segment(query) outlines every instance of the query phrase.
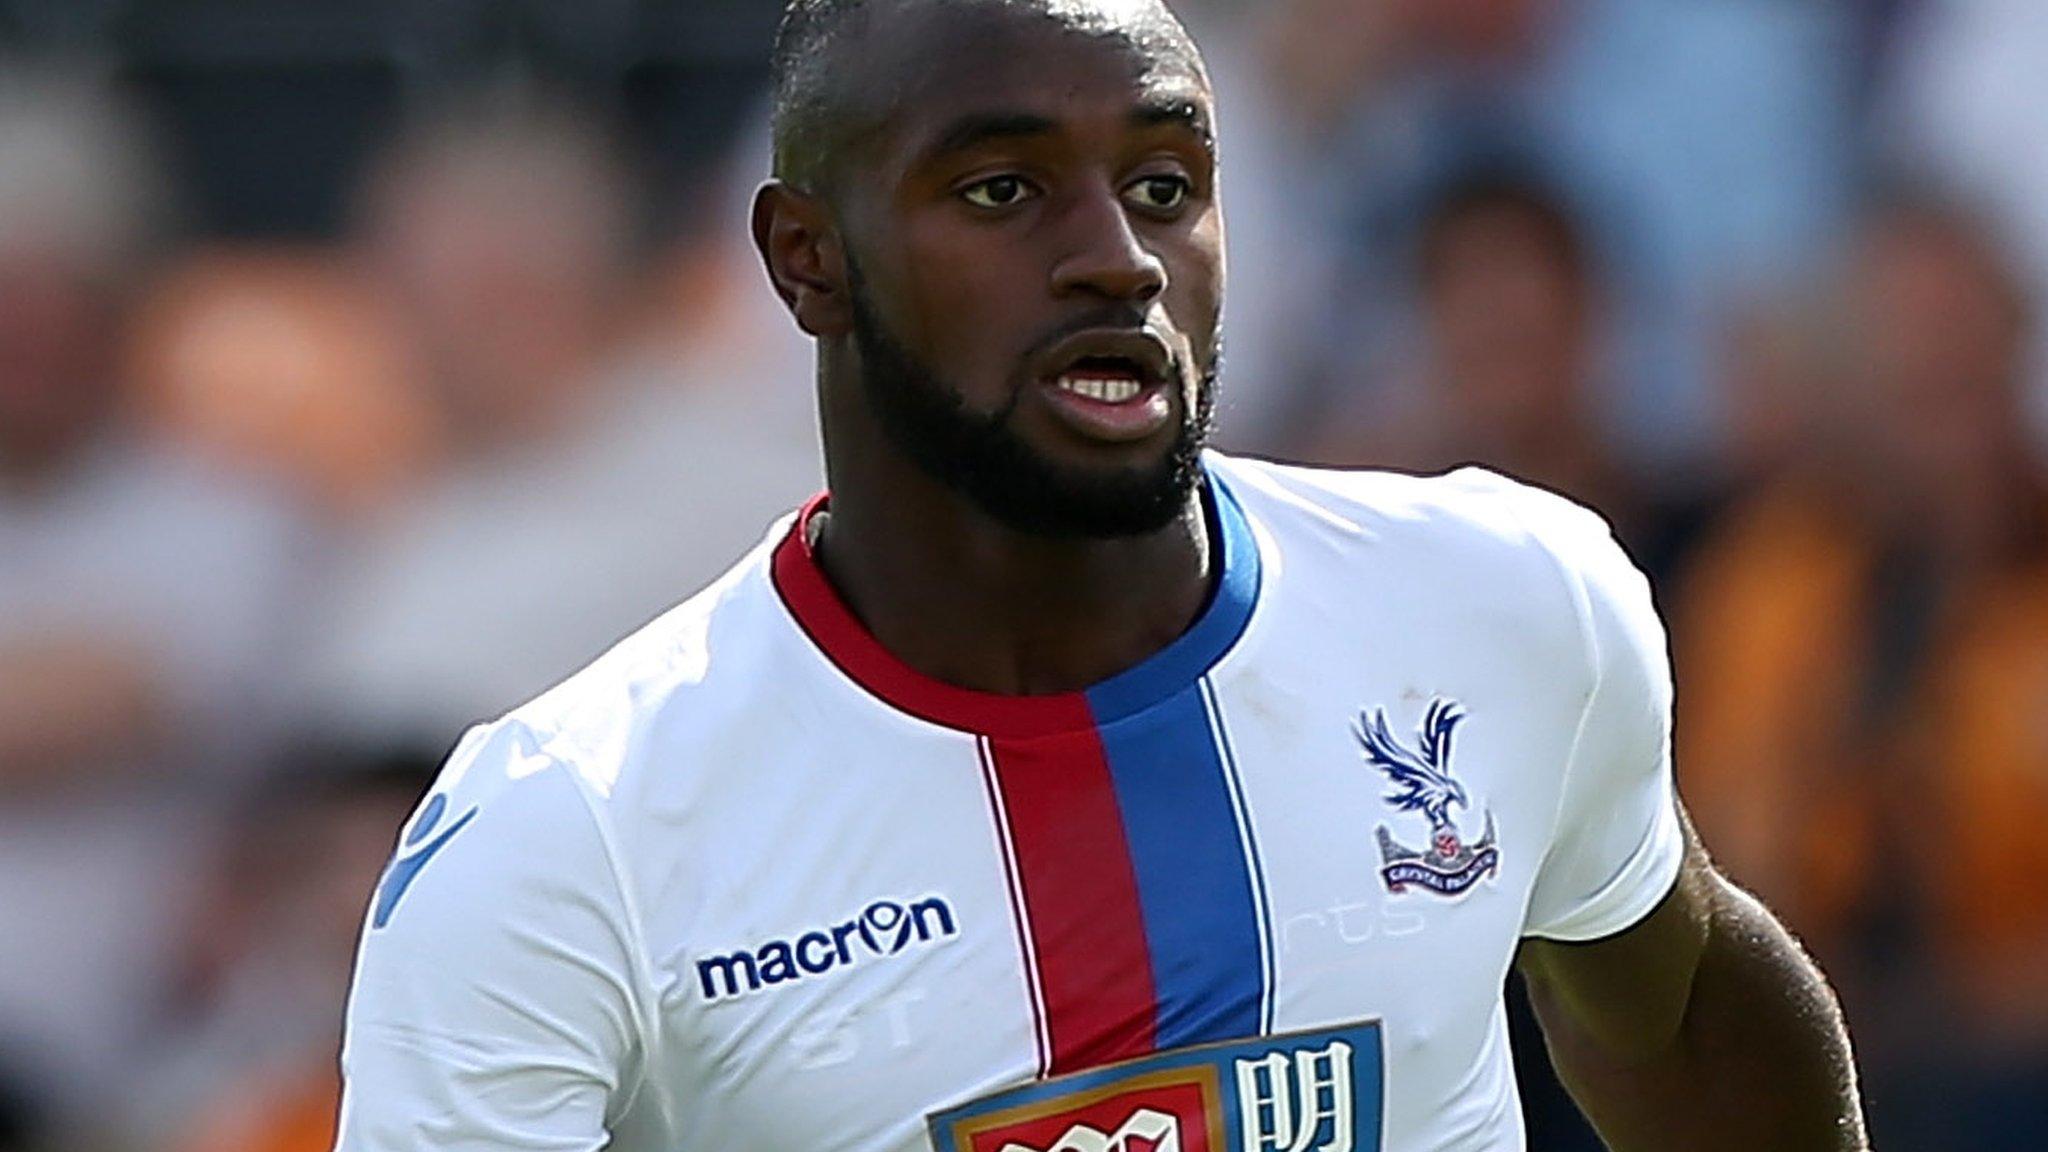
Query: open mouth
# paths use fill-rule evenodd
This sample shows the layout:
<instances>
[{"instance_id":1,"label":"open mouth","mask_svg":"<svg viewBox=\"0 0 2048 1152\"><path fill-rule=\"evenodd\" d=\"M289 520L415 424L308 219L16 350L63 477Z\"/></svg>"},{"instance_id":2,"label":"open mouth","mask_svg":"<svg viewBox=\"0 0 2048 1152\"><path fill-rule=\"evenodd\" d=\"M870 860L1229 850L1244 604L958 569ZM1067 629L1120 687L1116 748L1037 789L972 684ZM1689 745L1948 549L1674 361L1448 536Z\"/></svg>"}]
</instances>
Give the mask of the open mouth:
<instances>
[{"instance_id":1,"label":"open mouth","mask_svg":"<svg viewBox=\"0 0 2048 1152\"><path fill-rule=\"evenodd\" d=\"M1104 445L1128 444L1156 437L1173 422L1176 373L1172 345L1148 327L1095 328L1071 334L1046 350L1038 363L1038 377L1050 414L1071 434L1084 441Z\"/></svg>"},{"instance_id":2,"label":"open mouth","mask_svg":"<svg viewBox=\"0 0 2048 1152\"><path fill-rule=\"evenodd\" d=\"M1045 377L1045 393L1051 413L1069 432L1086 441L1106 445L1126 444L1151 439L1172 423L1174 408L1168 381L1173 377L1163 356L1151 360L1111 353L1094 353L1075 357Z\"/></svg>"},{"instance_id":3,"label":"open mouth","mask_svg":"<svg viewBox=\"0 0 2048 1152\"><path fill-rule=\"evenodd\" d=\"M1115 405L1129 403L1157 385L1159 381L1147 368L1134 360L1117 356L1087 356L1078 360L1054 378L1054 386L1064 392L1099 403Z\"/></svg>"}]
</instances>

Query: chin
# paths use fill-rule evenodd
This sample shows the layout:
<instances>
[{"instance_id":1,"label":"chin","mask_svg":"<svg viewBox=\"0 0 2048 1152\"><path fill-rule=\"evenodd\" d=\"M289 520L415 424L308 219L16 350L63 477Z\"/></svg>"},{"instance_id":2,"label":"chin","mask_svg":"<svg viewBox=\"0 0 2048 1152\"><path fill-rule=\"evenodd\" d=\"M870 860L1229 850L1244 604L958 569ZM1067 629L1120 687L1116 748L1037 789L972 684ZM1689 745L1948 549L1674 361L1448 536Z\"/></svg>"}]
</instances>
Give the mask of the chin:
<instances>
[{"instance_id":1,"label":"chin","mask_svg":"<svg viewBox=\"0 0 2048 1152\"><path fill-rule=\"evenodd\" d=\"M1168 443L1119 462L1072 462L1033 452L1029 465L1015 459L998 473L991 471L974 477L966 492L987 513L1021 531L1050 538L1107 539L1146 535L1166 528L1184 515L1200 478L1199 451Z\"/></svg>"}]
</instances>

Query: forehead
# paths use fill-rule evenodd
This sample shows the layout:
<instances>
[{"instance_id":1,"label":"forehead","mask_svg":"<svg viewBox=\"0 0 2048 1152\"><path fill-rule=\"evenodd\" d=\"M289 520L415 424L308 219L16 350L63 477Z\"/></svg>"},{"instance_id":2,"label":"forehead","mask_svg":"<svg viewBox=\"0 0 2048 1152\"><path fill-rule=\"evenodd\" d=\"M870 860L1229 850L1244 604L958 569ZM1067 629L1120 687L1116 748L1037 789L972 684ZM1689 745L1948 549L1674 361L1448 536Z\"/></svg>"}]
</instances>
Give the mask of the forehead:
<instances>
[{"instance_id":1,"label":"forehead","mask_svg":"<svg viewBox=\"0 0 2048 1152\"><path fill-rule=\"evenodd\" d=\"M1085 112L1106 111L1120 115L1139 105L1188 104L1205 125L1209 117L1210 90L1198 55L1162 7L1144 0L1076 0L1042 4L939 2L911 8L866 36L861 65L872 126L898 144L915 147L963 116L1025 111L1060 123Z\"/></svg>"}]
</instances>

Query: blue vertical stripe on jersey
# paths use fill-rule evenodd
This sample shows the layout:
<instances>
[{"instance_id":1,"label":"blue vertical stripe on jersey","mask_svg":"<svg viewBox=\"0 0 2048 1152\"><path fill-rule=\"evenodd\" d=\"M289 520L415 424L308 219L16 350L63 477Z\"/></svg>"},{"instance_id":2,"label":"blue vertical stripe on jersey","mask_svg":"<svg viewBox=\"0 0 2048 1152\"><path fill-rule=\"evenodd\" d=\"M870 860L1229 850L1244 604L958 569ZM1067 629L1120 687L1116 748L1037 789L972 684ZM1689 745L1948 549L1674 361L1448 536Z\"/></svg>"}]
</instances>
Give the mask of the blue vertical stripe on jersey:
<instances>
[{"instance_id":1,"label":"blue vertical stripe on jersey","mask_svg":"<svg viewBox=\"0 0 2048 1152\"><path fill-rule=\"evenodd\" d=\"M1261 1030L1265 979L1264 948L1250 863L1231 787L1198 680L1161 703L1100 728L1135 875L1157 1000L1157 1045L1163 1049L1256 1035Z\"/></svg>"},{"instance_id":2,"label":"blue vertical stripe on jersey","mask_svg":"<svg viewBox=\"0 0 2048 1152\"><path fill-rule=\"evenodd\" d=\"M1273 1033L1276 963L1268 889L1256 832L1253 825L1234 748L1214 685L1205 676L1200 685L1216 745L1220 751L1246 859L1250 867L1262 962L1262 992L1260 1014L1260 1033Z\"/></svg>"}]
</instances>

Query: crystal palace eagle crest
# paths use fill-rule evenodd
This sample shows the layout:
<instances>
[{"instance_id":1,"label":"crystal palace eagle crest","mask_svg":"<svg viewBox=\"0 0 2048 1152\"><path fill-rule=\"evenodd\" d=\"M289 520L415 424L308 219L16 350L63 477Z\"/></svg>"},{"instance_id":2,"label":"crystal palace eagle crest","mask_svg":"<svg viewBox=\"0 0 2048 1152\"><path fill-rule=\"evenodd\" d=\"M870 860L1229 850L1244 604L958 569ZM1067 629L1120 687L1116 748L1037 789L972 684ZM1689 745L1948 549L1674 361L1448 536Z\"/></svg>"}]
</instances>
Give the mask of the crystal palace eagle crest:
<instances>
[{"instance_id":1,"label":"crystal palace eagle crest","mask_svg":"<svg viewBox=\"0 0 2048 1152\"><path fill-rule=\"evenodd\" d=\"M1441 697L1428 704L1415 747L1409 747L1393 734L1384 708L1361 713L1354 731L1366 760L1386 775L1394 789L1383 798L1396 812L1416 814L1428 822L1430 837L1426 848L1413 848L1397 839L1384 823L1376 831L1382 860L1381 877L1390 891L1399 895L1412 887L1451 897L1496 874L1499 863L1495 826L1490 810L1485 813L1482 833L1476 841L1468 841L1451 816L1453 807L1471 807L1465 788L1451 771L1453 736L1467 714L1459 704Z\"/></svg>"}]
</instances>

